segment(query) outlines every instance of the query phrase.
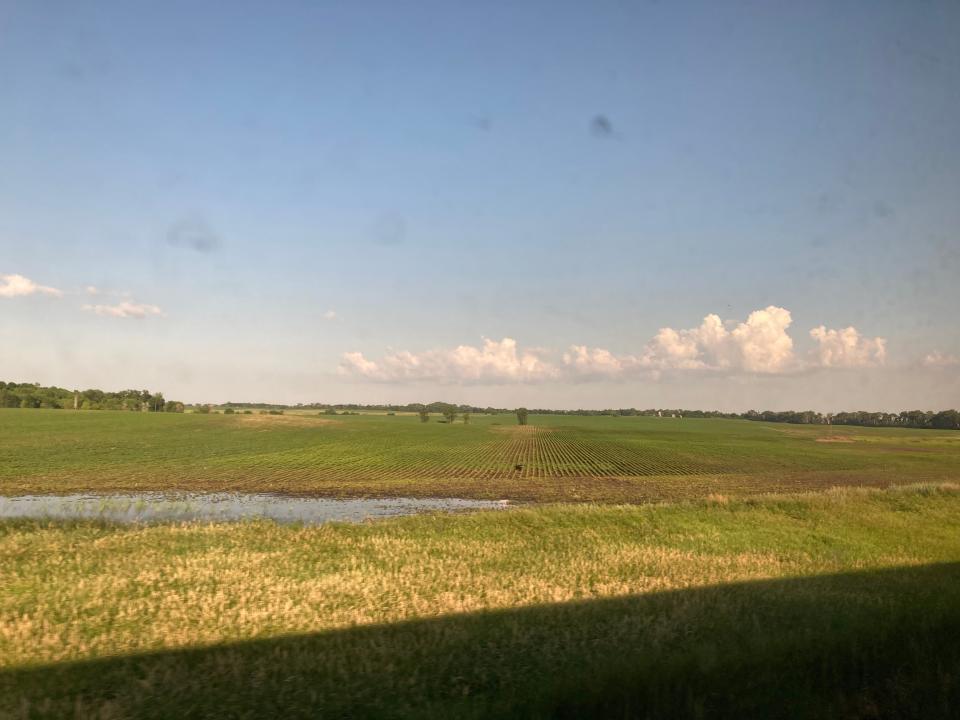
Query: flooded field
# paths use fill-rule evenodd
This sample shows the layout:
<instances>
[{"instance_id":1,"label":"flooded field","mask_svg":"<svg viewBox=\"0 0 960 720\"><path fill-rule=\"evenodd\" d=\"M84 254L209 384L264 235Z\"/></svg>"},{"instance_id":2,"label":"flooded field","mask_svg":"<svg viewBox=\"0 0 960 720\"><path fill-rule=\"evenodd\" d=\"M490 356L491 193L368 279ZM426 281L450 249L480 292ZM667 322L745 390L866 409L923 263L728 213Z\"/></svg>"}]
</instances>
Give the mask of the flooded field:
<instances>
[{"instance_id":1,"label":"flooded field","mask_svg":"<svg viewBox=\"0 0 960 720\"><path fill-rule=\"evenodd\" d=\"M196 521L218 522L265 519L286 523L320 524L332 521L359 522L366 520L441 511L445 512L502 509L508 506L507 501L490 501L455 498L404 498L336 499L282 496L273 494L145 492L141 493L103 495L87 494L0 496L0 518L60 519L64 520L89 519L126 523L146 523Z\"/></svg>"}]
</instances>

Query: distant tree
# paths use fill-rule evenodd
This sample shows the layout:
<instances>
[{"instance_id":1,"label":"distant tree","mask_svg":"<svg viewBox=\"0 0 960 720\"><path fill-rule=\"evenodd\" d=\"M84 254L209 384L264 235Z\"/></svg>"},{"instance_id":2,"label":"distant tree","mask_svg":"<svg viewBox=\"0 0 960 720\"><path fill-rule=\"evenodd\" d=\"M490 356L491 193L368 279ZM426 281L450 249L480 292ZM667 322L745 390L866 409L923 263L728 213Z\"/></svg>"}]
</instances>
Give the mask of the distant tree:
<instances>
[{"instance_id":1,"label":"distant tree","mask_svg":"<svg viewBox=\"0 0 960 720\"><path fill-rule=\"evenodd\" d=\"M429 414L428 410L424 408L418 411L419 418L422 423L425 423L429 421Z\"/></svg>"},{"instance_id":2,"label":"distant tree","mask_svg":"<svg viewBox=\"0 0 960 720\"><path fill-rule=\"evenodd\" d=\"M517 420L519 425L526 425L528 417L528 410L523 407L516 409Z\"/></svg>"},{"instance_id":3,"label":"distant tree","mask_svg":"<svg viewBox=\"0 0 960 720\"><path fill-rule=\"evenodd\" d=\"M234 408L228 407L224 410L224 414L234 414L235 412Z\"/></svg>"},{"instance_id":4,"label":"distant tree","mask_svg":"<svg viewBox=\"0 0 960 720\"><path fill-rule=\"evenodd\" d=\"M451 407L448 407L443 410L443 415L447 422L451 424L455 422L457 415L455 409Z\"/></svg>"},{"instance_id":5,"label":"distant tree","mask_svg":"<svg viewBox=\"0 0 960 720\"><path fill-rule=\"evenodd\" d=\"M931 427L939 429L960 429L960 413L955 410L947 410L935 414L931 420Z\"/></svg>"},{"instance_id":6,"label":"distant tree","mask_svg":"<svg viewBox=\"0 0 960 720\"><path fill-rule=\"evenodd\" d=\"M463 421L464 425L469 424L471 415L470 411L464 411L462 414Z\"/></svg>"}]
</instances>

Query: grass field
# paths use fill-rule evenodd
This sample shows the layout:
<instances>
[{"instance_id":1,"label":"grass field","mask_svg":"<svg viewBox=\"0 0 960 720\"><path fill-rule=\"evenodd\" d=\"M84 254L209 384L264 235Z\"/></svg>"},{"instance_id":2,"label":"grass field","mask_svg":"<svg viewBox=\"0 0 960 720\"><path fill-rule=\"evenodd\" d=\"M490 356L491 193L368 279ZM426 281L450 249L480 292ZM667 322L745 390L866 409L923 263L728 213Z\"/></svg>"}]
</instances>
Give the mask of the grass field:
<instances>
[{"instance_id":1,"label":"grass field","mask_svg":"<svg viewBox=\"0 0 960 720\"><path fill-rule=\"evenodd\" d=\"M132 525L87 521L0 521L0 718L447 718L660 717L953 718L960 716L960 440L960 433L781 425L722 420L537 416L521 428L508 416L475 417L469 425L424 424L411 416L197 415L2 409L0 420L0 494L156 490L229 490L363 496L462 496L526 501L508 512L430 514L363 524L285 525L265 521Z\"/></svg>"},{"instance_id":2,"label":"grass field","mask_svg":"<svg viewBox=\"0 0 960 720\"><path fill-rule=\"evenodd\" d=\"M474 416L469 424L420 423L414 416L307 416L155 414L24 410L0 410L0 494L153 489L234 490L343 495L419 496L438 495L531 501L631 502L699 497L712 493L739 495L760 492L814 490L839 485L884 485L956 479L960 474L960 433L945 431L785 425L726 420L629 417L532 416L530 426L519 427L512 416Z\"/></svg>"},{"instance_id":3,"label":"grass field","mask_svg":"<svg viewBox=\"0 0 960 720\"><path fill-rule=\"evenodd\" d=\"M123 527L89 523L50 524L20 521L0 522L0 717L102 718L259 717L955 717L960 699L960 493L955 486L916 486L889 490L848 489L759 499L692 501L664 505L531 507L504 513L413 517L365 525L285 526L268 523Z\"/></svg>"}]
</instances>

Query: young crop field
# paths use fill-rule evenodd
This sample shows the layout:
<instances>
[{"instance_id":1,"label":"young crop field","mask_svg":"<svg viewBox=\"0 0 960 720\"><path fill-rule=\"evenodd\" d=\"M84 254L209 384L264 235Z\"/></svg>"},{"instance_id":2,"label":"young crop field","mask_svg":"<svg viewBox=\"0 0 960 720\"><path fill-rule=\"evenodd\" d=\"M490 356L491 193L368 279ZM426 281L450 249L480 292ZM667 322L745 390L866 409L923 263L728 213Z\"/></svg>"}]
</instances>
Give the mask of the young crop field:
<instances>
[{"instance_id":1,"label":"young crop field","mask_svg":"<svg viewBox=\"0 0 960 720\"><path fill-rule=\"evenodd\" d=\"M346 496L453 495L465 497L560 501L641 501L700 496L713 492L732 494L813 489L845 484L882 486L912 482L950 480L960 475L960 433L919 430L781 425L732 420L631 417L532 416L527 426L519 426L511 415L474 416L469 424L421 423L416 416L221 415L25 410L0 410L0 494L156 489L264 491Z\"/></svg>"}]
</instances>

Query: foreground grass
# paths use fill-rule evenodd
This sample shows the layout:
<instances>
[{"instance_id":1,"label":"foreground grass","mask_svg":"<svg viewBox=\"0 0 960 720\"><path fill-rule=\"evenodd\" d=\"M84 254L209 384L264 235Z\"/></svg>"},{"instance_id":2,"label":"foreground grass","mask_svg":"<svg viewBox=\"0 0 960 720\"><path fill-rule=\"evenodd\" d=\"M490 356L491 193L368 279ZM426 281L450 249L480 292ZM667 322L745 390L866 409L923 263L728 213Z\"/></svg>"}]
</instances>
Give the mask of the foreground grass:
<instances>
[{"instance_id":1,"label":"foreground grass","mask_svg":"<svg viewBox=\"0 0 960 720\"><path fill-rule=\"evenodd\" d=\"M140 527L0 522L0 715L31 717L169 717L358 716L385 717L783 715L870 717L955 717L960 701L960 649L950 640L960 628L960 491L951 485L885 490L837 490L819 494L636 507L560 506L455 516L425 516L357 526L291 527L265 523Z\"/></svg>"}]
</instances>

